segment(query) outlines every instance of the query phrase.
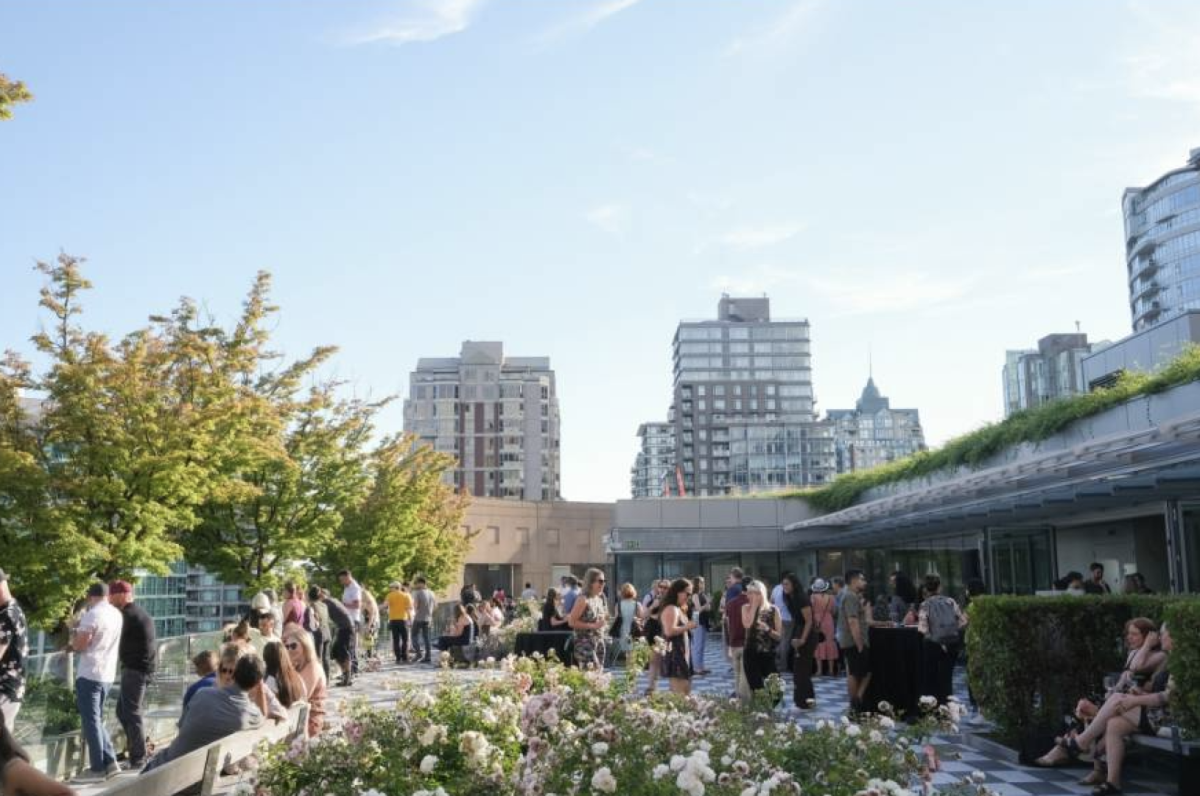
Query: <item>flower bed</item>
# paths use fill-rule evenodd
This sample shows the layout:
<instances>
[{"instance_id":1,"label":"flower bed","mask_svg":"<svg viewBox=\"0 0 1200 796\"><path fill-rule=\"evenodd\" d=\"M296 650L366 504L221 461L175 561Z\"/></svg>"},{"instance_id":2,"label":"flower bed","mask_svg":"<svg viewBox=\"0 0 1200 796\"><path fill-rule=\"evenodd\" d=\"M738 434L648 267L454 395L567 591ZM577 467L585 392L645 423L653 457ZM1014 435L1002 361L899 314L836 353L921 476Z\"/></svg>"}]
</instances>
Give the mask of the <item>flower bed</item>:
<instances>
[{"instance_id":1,"label":"flower bed","mask_svg":"<svg viewBox=\"0 0 1200 796\"><path fill-rule=\"evenodd\" d=\"M262 796L448 796L483 794L490 796L565 796L569 794L646 794L650 796L765 796L769 794L826 794L836 796L907 794L924 773L918 747L939 720L934 714L914 727L901 727L884 715L857 722L822 722L808 730L761 709L743 710L731 702L663 694L648 699L632 697L636 669L622 679L601 671L581 671L550 660L508 658L492 677L468 687L446 678L434 689L401 688L394 709L352 706L341 729L311 742L268 749L257 788ZM981 786L965 782L959 790L986 794ZM944 711L941 722L954 718Z\"/></svg>"}]
</instances>

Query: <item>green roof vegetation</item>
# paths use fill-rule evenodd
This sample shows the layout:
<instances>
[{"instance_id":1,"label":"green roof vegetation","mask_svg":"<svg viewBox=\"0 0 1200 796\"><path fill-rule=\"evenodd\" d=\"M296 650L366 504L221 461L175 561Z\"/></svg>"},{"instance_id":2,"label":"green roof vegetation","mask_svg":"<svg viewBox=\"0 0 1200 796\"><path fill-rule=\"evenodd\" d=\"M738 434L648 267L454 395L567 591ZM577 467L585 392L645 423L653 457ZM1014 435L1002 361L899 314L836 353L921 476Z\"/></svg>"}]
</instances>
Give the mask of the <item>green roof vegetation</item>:
<instances>
[{"instance_id":1,"label":"green roof vegetation","mask_svg":"<svg viewBox=\"0 0 1200 796\"><path fill-rule=\"evenodd\" d=\"M1057 434L1075 422L1094 416L1130 400L1162 392L1177 386L1200 380L1200 346L1189 346L1182 354L1163 368L1153 373L1123 373L1113 386L1093 392L1061 399L1034 409L1013 414L1000 422L988 424L977 430L950 440L940 448L922 452L891 463L867 470L843 474L825 487L762 494L766 497L802 499L817 509L831 513L852 506L867 490L961 467L976 467L1006 448L1024 443L1036 443Z\"/></svg>"}]
</instances>

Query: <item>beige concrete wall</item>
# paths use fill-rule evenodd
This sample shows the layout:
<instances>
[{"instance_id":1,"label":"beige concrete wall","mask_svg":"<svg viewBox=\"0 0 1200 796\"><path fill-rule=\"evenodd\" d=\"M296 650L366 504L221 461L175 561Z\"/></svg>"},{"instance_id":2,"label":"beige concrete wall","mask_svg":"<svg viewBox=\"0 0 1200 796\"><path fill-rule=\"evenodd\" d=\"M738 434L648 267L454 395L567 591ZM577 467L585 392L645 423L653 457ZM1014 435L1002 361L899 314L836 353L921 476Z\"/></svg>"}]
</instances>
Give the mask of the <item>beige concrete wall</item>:
<instances>
[{"instance_id":1,"label":"beige concrete wall","mask_svg":"<svg viewBox=\"0 0 1200 796\"><path fill-rule=\"evenodd\" d=\"M571 566L577 573L588 566L604 564L607 559L603 540L613 525L613 503L535 502L487 498L473 498L463 522L465 532L477 532L464 563L468 565L488 565L515 566L514 580L517 593L527 580L543 595L551 584L551 574L555 566ZM447 594L456 598L462 586L462 572L458 581Z\"/></svg>"}]
</instances>

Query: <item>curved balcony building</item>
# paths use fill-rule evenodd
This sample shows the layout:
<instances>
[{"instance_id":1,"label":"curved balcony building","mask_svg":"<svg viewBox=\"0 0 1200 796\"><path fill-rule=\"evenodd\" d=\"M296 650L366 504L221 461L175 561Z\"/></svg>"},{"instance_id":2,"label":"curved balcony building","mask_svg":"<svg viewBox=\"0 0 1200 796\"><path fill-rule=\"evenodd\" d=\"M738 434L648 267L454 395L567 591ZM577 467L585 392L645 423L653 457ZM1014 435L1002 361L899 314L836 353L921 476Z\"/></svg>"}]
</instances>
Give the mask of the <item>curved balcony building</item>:
<instances>
[{"instance_id":1,"label":"curved balcony building","mask_svg":"<svg viewBox=\"0 0 1200 796\"><path fill-rule=\"evenodd\" d=\"M1126 188L1123 199L1126 239L1127 275L1134 332L1141 331L1190 309L1200 308L1200 148L1191 150L1187 166L1167 173L1145 188Z\"/></svg>"}]
</instances>

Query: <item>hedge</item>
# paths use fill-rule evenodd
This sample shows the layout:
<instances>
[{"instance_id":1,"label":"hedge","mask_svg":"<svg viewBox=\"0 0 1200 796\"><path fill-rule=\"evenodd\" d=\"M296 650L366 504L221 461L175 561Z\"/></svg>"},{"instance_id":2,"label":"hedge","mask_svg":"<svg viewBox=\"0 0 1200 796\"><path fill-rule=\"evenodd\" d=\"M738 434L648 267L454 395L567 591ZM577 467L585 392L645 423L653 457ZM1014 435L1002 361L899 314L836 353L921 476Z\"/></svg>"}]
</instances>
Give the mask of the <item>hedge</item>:
<instances>
[{"instance_id":1,"label":"hedge","mask_svg":"<svg viewBox=\"0 0 1200 796\"><path fill-rule=\"evenodd\" d=\"M1176 688L1171 710L1182 728L1191 735L1200 735L1200 598L1184 596L1123 596L1041 597L987 596L974 599L969 609L970 621L967 634L968 672L972 692L984 715L997 724L1002 738L1015 743L1028 732L1043 728L1058 728L1080 697L1102 692L1104 676L1124 667L1123 628L1126 621L1137 616L1168 622L1174 645L1170 665Z\"/></svg>"},{"instance_id":2,"label":"hedge","mask_svg":"<svg viewBox=\"0 0 1200 796\"><path fill-rule=\"evenodd\" d=\"M977 467L1006 448L1025 443L1036 443L1059 433L1075 422L1094 416L1131 400L1163 392L1174 387L1200 380L1200 346L1189 346L1177 358L1154 374L1124 372L1112 387L1061 399L1030 410L1015 413L1000 422L987 424L975 431L953 439L938 449L921 452L889 464L841 475L827 486L782 492L763 492L760 497L801 499L816 509L831 513L851 506L868 490L880 486L918 478L960 467Z\"/></svg>"}]
</instances>

